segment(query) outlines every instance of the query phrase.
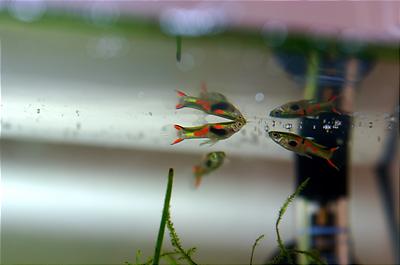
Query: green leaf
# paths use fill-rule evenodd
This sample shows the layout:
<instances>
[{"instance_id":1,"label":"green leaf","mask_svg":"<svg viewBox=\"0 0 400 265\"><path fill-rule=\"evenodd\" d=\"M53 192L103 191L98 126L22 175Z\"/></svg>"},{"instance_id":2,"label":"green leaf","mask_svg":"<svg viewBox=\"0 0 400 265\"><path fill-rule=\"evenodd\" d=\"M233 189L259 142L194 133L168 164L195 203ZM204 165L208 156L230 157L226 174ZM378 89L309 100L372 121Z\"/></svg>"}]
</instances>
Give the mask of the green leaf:
<instances>
[{"instance_id":1,"label":"green leaf","mask_svg":"<svg viewBox=\"0 0 400 265\"><path fill-rule=\"evenodd\" d=\"M261 241L264 237L264 235L260 235L255 241L252 247L251 255L250 260L250 265L254 264L253 263L253 258L256 246L258 245L259 241Z\"/></svg>"},{"instance_id":2,"label":"green leaf","mask_svg":"<svg viewBox=\"0 0 400 265\"><path fill-rule=\"evenodd\" d=\"M159 230L156 245L153 262L153 265L158 265L160 257L163 240L165 229L166 224L169 214L170 201L171 197L173 180L174 172L172 168L170 168L169 171L167 188L164 202L164 206Z\"/></svg>"},{"instance_id":3,"label":"green leaf","mask_svg":"<svg viewBox=\"0 0 400 265\"><path fill-rule=\"evenodd\" d=\"M275 225L276 229L277 238L278 244L280 251L280 256L278 259L274 259L273 264L277 263L284 257L288 260L289 264L294 264L292 258L285 247L280 235L279 229L279 225L282 219L282 218L291 202L295 199L295 198L306 186L310 178L308 178L300 184L297 188L295 192L287 198L282 207L280 208L278 218Z\"/></svg>"}]
</instances>

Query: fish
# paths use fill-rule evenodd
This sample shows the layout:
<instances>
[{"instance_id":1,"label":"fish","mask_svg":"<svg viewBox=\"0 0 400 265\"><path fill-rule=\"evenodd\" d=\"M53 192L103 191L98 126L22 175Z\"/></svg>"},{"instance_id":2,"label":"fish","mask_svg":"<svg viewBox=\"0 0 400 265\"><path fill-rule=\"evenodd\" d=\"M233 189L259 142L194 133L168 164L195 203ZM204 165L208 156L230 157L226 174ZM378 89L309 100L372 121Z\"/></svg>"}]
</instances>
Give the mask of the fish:
<instances>
[{"instance_id":1,"label":"fish","mask_svg":"<svg viewBox=\"0 0 400 265\"><path fill-rule=\"evenodd\" d=\"M241 119L235 121L218 123L210 123L199 126L189 127L185 127L175 124L174 127L177 131L177 139L170 144L173 145L179 143L186 139L209 139L200 145L208 144L206 143L214 144L219 141L230 137L241 129L245 124L245 120L239 120Z\"/></svg>"},{"instance_id":2,"label":"fish","mask_svg":"<svg viewBox=\"0 0 400 265\"><path fill-rule=\"evenodd\" d=\"M176 105L176 109L186 108L184 107L196 109L204 112L210 115L213 115L225 118L230 120L245 119L241 113L233 104L229 102L225 96L217 92L208 92L207 90L203 90L198 97L190 96L185 93L181 91L177 90L177 94L179 98L179 102Z\"/></svg>"},{"instance_id":3,"label":"fish","mask_svg":"<svg viewBox=\"0 0 400 265\"><path fill-rule=\"evenodd\" d=\"M195 186L197 189L200 185L203 176L208 174L214 171L220 167L224 162L226 156L225 152L219 151L215 151L217 152L211 152L205 155L200 165L197 165L193 167L193 172L195 179Z\"/></svg>"},{"instance_id":4,"label":"fish","mask_svg":"<svg viewBox=\"0 0 400 265\"><path fill-rule=\"evenodd\" d=\"M340 170L331 160L334 153L339 147L339 146L331 148L326 147L315 142L314 142L312 138L303 137L293 133L273 131L271 131L268 133L272 140L286 149L294 152L300 155L307 156L305 157L311 158L314 156L320 157L326 160L330 166L334 167L336 170Z\"/></svg>"},{"instance_id":5,"label":"fish","mask_svg":"<svg viewBox=\"0 0 400 265\"><path fill-rule=\"evenodd\" d=\"M283 118L290 118L309 117L313 117L317 116L321 113L326 112L333 112L337 114L343 114L337 110L336 106L336 102L337 96L332 96L328 101L324 102L319 102L315 99L309 100L302 100L289 102L278 107L274 109L270 113L270 117Z\"/></svg>"}]
</instances>

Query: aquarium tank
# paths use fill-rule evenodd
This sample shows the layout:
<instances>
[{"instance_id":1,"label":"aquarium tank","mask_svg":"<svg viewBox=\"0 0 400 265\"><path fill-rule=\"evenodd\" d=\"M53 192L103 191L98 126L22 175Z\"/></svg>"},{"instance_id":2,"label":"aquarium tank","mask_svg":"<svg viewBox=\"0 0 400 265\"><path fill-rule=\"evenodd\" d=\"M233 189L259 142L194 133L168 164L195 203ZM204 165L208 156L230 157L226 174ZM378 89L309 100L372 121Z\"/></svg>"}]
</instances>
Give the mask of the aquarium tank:
<instances>
[{"instance_id":1,"label":"aquarium tank","mask_svg":"<svg viewBox=\"0 0 400 265\"><path fill-rule=\"evenodd\" d=\"M399 264L399 79L400 3L395 1L339 2L319 2L97 1L0 0L1 166L1 264Z\"/></svg>"}]
</instances>

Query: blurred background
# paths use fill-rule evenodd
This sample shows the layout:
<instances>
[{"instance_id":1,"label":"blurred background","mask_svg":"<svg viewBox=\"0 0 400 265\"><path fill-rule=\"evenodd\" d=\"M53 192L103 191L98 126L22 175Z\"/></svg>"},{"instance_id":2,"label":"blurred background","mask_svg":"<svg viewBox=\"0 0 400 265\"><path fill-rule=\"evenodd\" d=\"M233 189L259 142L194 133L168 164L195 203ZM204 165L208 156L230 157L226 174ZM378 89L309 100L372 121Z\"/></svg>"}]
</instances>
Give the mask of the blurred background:
<instances>
[{"instance_id":1,"label":"blurred background","mask_svg":"<svg viewBox=\"0 0 400 265\"><path fill-rule=\"evenodd\" d=\"M277 247L274 226L280 206L295 187L295 166L293 154L277 145L269 138L265 128L273 123L281 130L294 131L297 125L295 120L272 120L267 114L278 105L303 98L304 82L286 72L275 55L276 48L310 50L312 46L324 52L328 40L350 56L361 55L373 59L374 66L357 85L354 97L349 167L349 218L352 248L359 264L394 264L395 258L383 202L377 184L376 167L388 145L394 147L388 168L398 224L399 175L397 107L399 99L399 69L400 5L396 2L220 2L195 2L39 1L1 1L0 2L1 111L1 264L117 264L134 260L136 250L141 249L145 258L153 254L162 208L168 168L173 167L176 173L171 204L171 215L184 246L198 248L197 261L209 264L247 264L254 239L261 234L267 234L256 253L255 262L262 264ZM198 95L202 81L206 83L209 90L223 93L248 118L248 124L237 134L212 146L199 146L199 141L187 140L177 145L169 145L175 137L172 127L174 123L188 126L216 120L191 109L174 110L177 99L175 88L191 95ZM199 189L193 189L192 167L210 150L225 150L229 160L223 167L204 179ZM281 232L286 242L296 237L294 206L284 216ZM181 62L176 61L176 35L182 36Z\"/></svg>"}]
</instances>

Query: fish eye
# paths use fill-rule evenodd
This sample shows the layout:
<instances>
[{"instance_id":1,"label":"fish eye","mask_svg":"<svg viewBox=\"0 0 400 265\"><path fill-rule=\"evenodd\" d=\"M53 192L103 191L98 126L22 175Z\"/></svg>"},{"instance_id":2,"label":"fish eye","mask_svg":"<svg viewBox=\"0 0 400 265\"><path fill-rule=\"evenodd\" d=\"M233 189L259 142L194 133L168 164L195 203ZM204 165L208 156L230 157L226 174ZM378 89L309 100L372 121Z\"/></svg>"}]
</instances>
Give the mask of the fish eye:
<instances>
[{"instance_id":1,"label":"fish eye","mask_svg":"<svg viewBox=\"0 0 400 265\"><path fill-rule=\"evenodd\" d=\"M299 109L299 105L295 104L293 105L291 105L290 108L291 110L295 110L295 111Z\"/></svg>"},{"instance_id":2,"label":"fish eye","mask_svg":"<svg viewBox=\"0 0 400 265\"><path fill-rule=\"evenodd\" d=\"M279 138L279 134L275 132L274 133L273 131L272 136L277 138L278 136Z\"/></svg>"},{"instance_id":3,"label":"fish eye","mask_svg":"<svg viewBox=\"0 0 400 265\"><path fill-rule=\"evenodd\" d=\"M297 146L297 142L292 140L288 142L289 145L293 147L296 147Z\"/></svg>"}]
</instances>

